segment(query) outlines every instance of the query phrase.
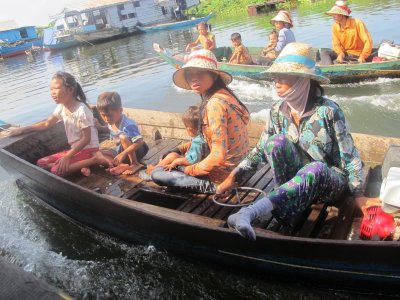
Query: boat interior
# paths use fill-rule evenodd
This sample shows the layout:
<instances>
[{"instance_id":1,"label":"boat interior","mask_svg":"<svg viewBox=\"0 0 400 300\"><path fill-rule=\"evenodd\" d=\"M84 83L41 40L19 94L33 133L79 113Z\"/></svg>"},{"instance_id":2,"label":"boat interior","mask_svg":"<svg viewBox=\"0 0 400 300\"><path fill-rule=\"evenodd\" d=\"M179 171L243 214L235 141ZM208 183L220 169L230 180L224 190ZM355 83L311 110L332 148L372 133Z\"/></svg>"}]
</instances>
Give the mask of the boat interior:
<instances>
[{"instance_id":1,"label":"boat interior","mask_svg":"<svg viewBox=\"0 0 400 300\"><path fill-rule=\"evenodd\" d=\"M209 218L209 222L221 227L227 227L227 219L229 215L236 212L239 208L220 205L215 203L212 195L173 191L157 185L151 181L142 180L138 175L139 169L132 175L113 175L101 167L93 167L91 176L86 177L81 174L72 175L67 179L81 186L101 194L128 199L167 208L177 211L198 215ZM355 204L354 198L350 195L345 195L335 204L317 203L311 206L298 220L297 224L293 227L286 225L274 217L261 221L254 225L257 229L273 234L287 235L301 237L329 239L359 239L358 234L361 221L361 213ZM184 127L181 123L179 114L171 114L158 112L159 118L154 114L141 112L140 110L132 110L128 117L133 115L136 120L142 118L142 123L138 122L149 148L148 152L141 162L145 164L156 164L162 156L184 141ZM59 141L51 134L39 133L5 147L8 151L34 164L37 159L68 147L65 139ZM261 165L257 172L242 182L240 186L251 187L268 192L273 189L273 181L270 164ZM367 184L365 186L366 194L370 196L378 196L380 185L380 167L365 163L364 170ZM248 190L244 190L239 193L218 201L224 204L236 204L238 195L242 202L252 202L259 194ZM250 134L250 141L253 146L259 135L259 131L251 129ZM106 148L112 146L111 140L107 139L102 142L101 147ZM154 123L156 117L159 124L157 128L149 123ZM163 118L163 114L168 115L168 120ZM57 137L63 136L58 133Z\"/></svg>"}]
</instances>

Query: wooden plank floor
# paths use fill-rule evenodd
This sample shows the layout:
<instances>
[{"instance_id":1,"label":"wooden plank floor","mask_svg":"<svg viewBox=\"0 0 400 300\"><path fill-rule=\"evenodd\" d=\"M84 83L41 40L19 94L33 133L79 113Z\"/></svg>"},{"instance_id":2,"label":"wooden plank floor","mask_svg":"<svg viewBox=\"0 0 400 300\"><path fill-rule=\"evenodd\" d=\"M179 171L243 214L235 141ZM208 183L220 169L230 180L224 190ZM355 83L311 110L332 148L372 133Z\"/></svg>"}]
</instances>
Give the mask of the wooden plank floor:
<instances>
[{"instance_id":1,"label":"wooden plank floor","mask_svg":"<svg viewBox=\"0 0 400 300\"><path fill-rule=\"evenodd\" d=\"M145 182L137 176L137 172L133 175L125 175L115 176L100 168L94 168L90 177L79 175L69 178L74 182L89 189L105 194L136 200L176 209L180 211L225 221L231 214L237 212L238 208L227 207L216 204L212 200L212 195L184 193L172 193L152 182ZM353 198L347 196L336 206L332 206L322 203L315 204L299 219L299 223L293 228L285 225L274 218L265 219L252 225L256 227L286 235L293 235L301 237L311 237L345 239L350 229L355 207ZM252 187L263 190L267 193L273 189L273 179L271 168L268 163L259 168L257 172L245 180L241 186ZM142 161L145 164L156 164L163 155L180 144L181 140L159 140L147 142L150 149ZM252 201L256 195L243 192L239 194L242 201ZM237 202L236 196L231 196L219 201L230 204Z\"/></svg>"}]
</instances>

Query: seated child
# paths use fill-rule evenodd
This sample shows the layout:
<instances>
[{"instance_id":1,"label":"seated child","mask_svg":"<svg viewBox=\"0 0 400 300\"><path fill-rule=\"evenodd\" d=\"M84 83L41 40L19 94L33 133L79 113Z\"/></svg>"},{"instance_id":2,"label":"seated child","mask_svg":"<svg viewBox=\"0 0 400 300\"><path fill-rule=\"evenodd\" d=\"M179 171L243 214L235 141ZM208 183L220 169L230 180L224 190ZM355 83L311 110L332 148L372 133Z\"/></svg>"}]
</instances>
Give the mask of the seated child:
<instances>
[{"instance_id":1,"label":"seated child","mask_svg":"<svg viewBox=\"0 0 400 300\"><path fill-rule=\"evenodd\" d=\"M236 64L253 64L253 62L250 54L247 48L242 44L241 39L241 35L238 33L233 33L231 36L231 40L233 45L235 49L233 54L229 61L229 63Z\"/></svg>"},{"instance_id":2,"label":"seated child","mask_svg":"<svg viewBox=\"0 0 400 300\"><path fill-rule=\"evenodd\" d=\"M18 128L11 130L9 134L11 136L32 132L47 130L53 127L59 120L64 123L65 131L70 149L49 155L38 160L37 165L45 169L49 170L54 174L64 177L76 172L81 171L84 176L90 176L90 166L97 165L112 166L111 162L99 151L99 145L98 134L96 129L93 115L81 86L70 73L58 71L52 78L50 84L50 93L57 106L53 113L44 121L39 122L32 125Z\"/></svg>"},{"instance_id":3,"label":"seated child","mask_svg":"<svg viewBox=\"0 0 400 300\"><path fill-rule=\"evenodd\" d=\"M174 151L167 154L156 166L148 165L146 173L150 174L155 167L164 167L164 169L169 171L181 165L186 166L194 164L200 161L208 155L209 151L208 146L203 137L199 132L199 106L190 106L185 112L182 116L182 120L186 128L188 135L192 137L192 141L188 143L181 145Z\"/></svg>"},{"instance_id":4,"label":"seated child","mask_svg":"<svg viewBox=\"0 0 400 300\"><path fill-rule=\"evenodd\" d=\"M206 22L202 22L198 24L197 23L196 28L199 34L198 38L194 42L190 43L186 46L186 51L188 51L194 47L201 43L204 49L212 51L212 50L216 49L216 46L215 35L209 32L208 31L208 25Z\"/></svg>"},{"instance_id":5,"label":"seated child","mask_svg":"<svg viewBox=\"0 0 400 300\"><path fill-rule=\"evenodd\" d=\"M272 59L270 60L276 59L277 55L275 48L277 44L278 39L278 35L276 31L277 30L272 30L269 35L269 42L267 46L267 47L262 50L261 57L264 57Z\"/></svg>"},{"instance_id":6,"label":"seated child","mask_svg":"<svg viewBox=\"0 0 400 300\"><path fill-rule=\"evenodd\" d=\"M114 163L116 167L109 169L112 174L117 175L128 175L133 174L136 169L142 166L139 162L146 154L148 150L148 147L140 133L137 124L126 116L123 112L120 95L115 92L104 92L98 96L97 103L97 108L101 116L108 126L97 125L98 131L109 131L116 145L116 153L110 153L114 158ZM129 164L125 163L129 160Z\"/></svg>"}]
</instances>

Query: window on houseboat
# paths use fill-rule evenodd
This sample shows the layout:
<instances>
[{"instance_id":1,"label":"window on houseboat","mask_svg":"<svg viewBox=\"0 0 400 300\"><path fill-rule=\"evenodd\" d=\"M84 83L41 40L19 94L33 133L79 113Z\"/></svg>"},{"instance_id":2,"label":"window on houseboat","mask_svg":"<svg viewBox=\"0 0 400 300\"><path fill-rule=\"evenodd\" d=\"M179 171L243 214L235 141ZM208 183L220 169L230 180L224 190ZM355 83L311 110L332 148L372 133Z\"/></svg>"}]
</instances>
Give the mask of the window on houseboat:
<instances>
[{"instance_id":1,"label":"window on houseboat","mask_svg":"<svg viewBox=\"0 0 400 300\"><path fill-rule=\"evenodd\" d=\"M20 34L21 38L28 38L28 34L26 29L25 28L20 30Z\"/></svg>"},{"instance_id":2,"label":"window on houseboat","mask_svg":"<svg viewBox=\"0 0 400 300\"><path fill-rule=\"evenodd\" d=\"M133 1L134 8L135 7L140 7L140 1Z\"/></svg>"},{"instance_id":3,"label":"window on houseboat","mask_svg":"<svg viewBox=\"0 0 400 300\"><path fill-rule=\"evenodd\" d=\"M163 15L166 15L168 13L166 8L163 6L161 6L161 10Z\"/></svg>"}]
</instances>

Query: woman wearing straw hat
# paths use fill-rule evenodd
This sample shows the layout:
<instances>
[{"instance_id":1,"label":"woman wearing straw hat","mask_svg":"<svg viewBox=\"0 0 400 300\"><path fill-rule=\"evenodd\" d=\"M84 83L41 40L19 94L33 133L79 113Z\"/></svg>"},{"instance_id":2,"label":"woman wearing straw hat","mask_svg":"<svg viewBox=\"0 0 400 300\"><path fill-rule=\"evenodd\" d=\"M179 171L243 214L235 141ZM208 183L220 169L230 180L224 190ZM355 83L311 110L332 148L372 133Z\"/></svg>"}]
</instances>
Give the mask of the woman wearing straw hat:
<instances>
[{"instance_id":1,"label":"woman wearing straw hat","mask_svg":"<svg viewBox=\"0 0 400 300\"><path fill-rule=\"evenodd\" d=\"M279 11L277 15L272 19L271 20L271 24L275 26L276 30L279 32L278 36L278 40L277 44L275 48L277 55L282 51L284 47L288 44L296 41L295 38L294 34L291 29L293 27L293 23L288 12L281 10L283 11Z\"/></svg>"},{"instance_id":2,"label":"woman wearing straw hat","mask_svg":"<svg viewBox=\"0 0 400 300\"><path fill-rule=\"evenodd\" d=\"M279 54L287 44L291 43L296 41L294 34L291 30L293 23L288 12L283 10L278 12L278 14L269 22L275 27L278 34L277 42L273 50L275 51L269 52L269 56L260 56L257 60L258 63L264 65L270 65L273 61Z\"/></svg>"},{"instance_id":3,"label":"woman wearing straw hat","mask_svg":"<svg viewBox=\"0 0 400 300\"><path fill-rule=\"evenodd\" d=\"M281 99L273 104L270 113L270 119L257 145L241 163L236 167L222 184L218 186L216 193L220 195L226 194L248 172L256 169L259 163L269 161L273 172L275 187L266 197L232 215L228 219L229 226L233 227L244 237L255 240L255 233L251 226L252 221L273 212L275 216L290 226L294 226L299 216L316 201L332 202L339 198L342 193L348 189L356 195L361 195L362 181L362 163L355 147L343 112L335 102L323 97L324 91L320 84L329 83L329 79L323 76L314 61L315 53L310 45L302 43L292 43L286 46L267 72L274 78L276 92ZM360 203L366 198L359 198Z\"/></svg>"},{"instance_id":4,"label":"woman wearing straw hat","mask_svg":"<svg viewBox=\"0 0 400 300\"><path fill-rule=\"evenodd\" d=\"M348 7L346 1L336 1L334 6L325 14L332 16L335 22L332 28L332 42L333 52L329 52L329 57L327 57L327 52L321 53L321 64L333 63L332 62L335 58L338 63L342 63L345 61L354 60L358 60L359 63L364 63L371 60L371 54L373 42L371 36L363 22L361 20L350 17L351 10Z\"/></svg>"},{"instance_id":5,"label":"woman wearing straw hat","mask_svg":"<svg viewBox=\"0 0 400 300\"><path fill-rule=\"evenodd\" d=\"M155 168L151 175L154 182L163 186L176 187L195 192L214 193L216 189L216 184L221 183L247 154L249 150L248 134L246 126L249 120L249 112L245 106L227 86L232 81L232 77L228 73L217 70L217 62L214 54L208 50L199 50L191 53L188 58L188 62L179 70L174 73L173 80L178 87L196 92L201 96L200 117L201 122L199 132L204 138L210 149L210 153L199 162L189 166L181 167L177 170L166 171L162 168ZM182 149L189 146L184 144Z\"/></svg>"}]
</instances>

